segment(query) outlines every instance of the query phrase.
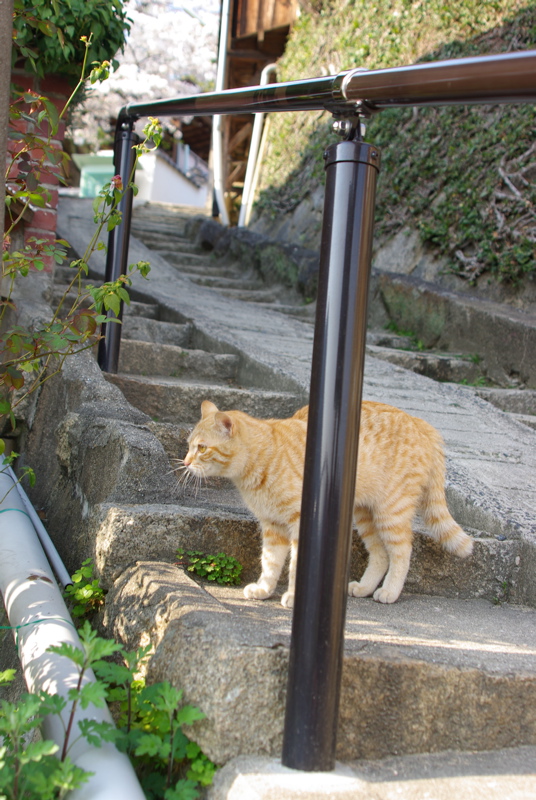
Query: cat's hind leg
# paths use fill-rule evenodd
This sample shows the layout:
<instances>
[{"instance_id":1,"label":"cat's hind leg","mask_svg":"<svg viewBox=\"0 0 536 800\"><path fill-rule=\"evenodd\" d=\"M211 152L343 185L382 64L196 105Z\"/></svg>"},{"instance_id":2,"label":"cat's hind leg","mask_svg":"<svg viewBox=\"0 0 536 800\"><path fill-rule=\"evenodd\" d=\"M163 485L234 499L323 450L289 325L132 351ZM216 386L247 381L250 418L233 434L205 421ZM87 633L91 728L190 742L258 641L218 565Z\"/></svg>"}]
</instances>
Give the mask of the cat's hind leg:
<instances>
[{"instance_id":1,"label":"cat's hind leg","mask_svg":"<svg viewBox=\"0 0 536 800\"><path fill-rule=\"evenodd\" d=\"M374 600L383 603L394 603L398 598L402 590L409 568L412 549L412 540L413 536L411 524L413 516L413 509L407 509L407 513L400 513L383 517L383 515L375 516L376 528L386 550L389 561L389 567L381 587L376 590L373 595Z\"/></svg>"},{"instance_id":2,"label":"cat's hind leg","mask_svg":"<svg viewBox=\"0 0 536 800\"><path fill-rule=\"evenodd\" d=\"M287 608L293 608L294 604L295 589L296 569L297 563L298 543L297 539L293 539L291 543L291 553L289 567L289 577L288 590L282 595L281 604Z\"/></svg>"},{"instance_id":3,"label":"cat's hind leg","mask_svg":"<svg viewBox=\"0 0 536 800\"><path fill-rule=\"evenodd\" d=\"M354 520L361 538L368 552L368 564L360 581L350 581L348 591L350 596L363 597L372 595L384 577L389 567L388 555L384 545L376 530L372 513L369 509L363 506L357 506L354 510Z\"/></svg>"},{"instance_id":4,"label":"cat's hind leg","mask_svg":"<svg viewBox=\"0 0 536 800\"><path fill-rule=\"evenodd\" d=\"M261 566L261 575L256 583L251 583L244 588L244 596L248 599L254 599L263 600L268 598L273 594L289 551L290 544L287 536L272 525L266 527L262 526L263 540Z\"/></svg>"}]
</instances>

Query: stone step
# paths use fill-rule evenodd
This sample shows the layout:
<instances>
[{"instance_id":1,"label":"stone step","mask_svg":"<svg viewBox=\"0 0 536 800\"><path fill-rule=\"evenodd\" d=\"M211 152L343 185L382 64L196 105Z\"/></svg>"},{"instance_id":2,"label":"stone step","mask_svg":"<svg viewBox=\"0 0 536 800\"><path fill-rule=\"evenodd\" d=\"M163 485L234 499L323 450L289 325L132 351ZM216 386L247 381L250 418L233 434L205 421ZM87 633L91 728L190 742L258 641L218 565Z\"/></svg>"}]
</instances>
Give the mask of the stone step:
<instances>
[{"instance_id":1,"label":"stone step","mask_svg":"<svg viewBox=\"0 0 536 800\"><path fill-rule=\"evenodd\" d=\"M203 399L210 399L222 409L238 408L255 416L269 418L282 418L290 416L302 405L294 393L264 391L256 389L247 390L236 387L218 385L213 382L193 381L189 383L173 377L166 378L137 375L107 374L106 378L120 388L130 403L157 421L176 423L194 424L200 419L200 405Z\"/></svg>"},{"instance_id":2,"label":"stone step","mask_svg":"<svg viewBox=\"0 0 536 800\"><path fill-rule=\"evenodd\" d=\"M64 266L56 265L54 271L54 283L59 286L64 285L66 289L68 285L76 275L76 270L68 266ZM98 281L83 277L81 281L82 286L94 285Z\"/></svg>"},{"instance_id":3,"label":"stone step","mask_svg":"<svg viewBox=\"0 0 536 800\"><path fill-rule=\"evenodd\" d=\"M367 344L375 346L414 351L419 349L413 337L393 333L387 330L367 330Z\"/></svg>"},{"instance_id":4,"label":"stone step","mask_svg":"<svg viewBox=\"0 0 536 800\"><path fill-rule=\"evenodd\" d=\"M397 603L386 606L367 599L348 599L337 755L339 760L368 759L452 750L487 750L536 744L536 616L533 609L494 604L482 599L464 600L404 593ZM105 623L110 634L120 636L130 650L152 639L156 648L148 669L148 680L168 679L183 690L185 702L196 704L207 716L192 727L192 735L209 757L220 764L243 753L280 756L292 613L281 607L278 597L263 602L245 600L241 587L223 587L203 582L201 586L170 563L141 561L124 572L108 593Z\"/></svg>"},{"instance_id":5,"label":"stone step","mask_svg":"<svg viewBox=\"0 0 536 800\"><path fill-rule=\"evenodd\" d=\"M277 302L279 294L277 290L272 288L268 289L250 290L236 288L238 289L218 289L218 292L222 295L226 297L247 302L253 302L257 303L268 304Z\"/></svg>"},{"instance_id":6,"label":"stone step","mask_svg":"<svg viewBox=\"0 0 536 800\"><path fill-rule=\"evenodd\" d=\"M275 311L290 316L295 317L302 321L314 324L316 316L316 304L298 305L293 305L277 302L276 302L273 307ZM264 307L266 307L265 304L258 304Z\"/></svg>"},{"instance_id":7,"label":"stone step","mask_svg":"<svg viewBox=\"0 0 536 800\"><path fill-rule=\"evenodd\" d=\"M505 412L512 418L530 427L536 427L536 391L528 389L509 389L497 387L484 387L477 385L473 386L469 385L463 386L458 387L464 391L481 398Z\"/></svg>"},{"instance_id":8,"label":"stone step","mask_svg":"<svg viewBox=\"0 0 536 800\"><path fill-rule=\"evenodd\" d=\"M184 215L180 213L162 214L158 211L152 213L140 215L138 209L134 209L132 220L132 231L135 236L149 234L155 231L165 234L169 234L176 237L186 237L190 219L190 215Z\"/></svg>"},{"instance_id":9,"label":"stone step","mask_svg":"<svg viewBox=\"0 0 536 800\"><path fill-rule=\"evenodd\" d=\"M338 763L333 772L299 772L283 767L280 760L259 756L241 756L231 761L216 773L206 800L273 800L278 797L287 800L325 800L333 798L340 800L448 800L461 797L471 800L532 800L536 794L536 746L520 746L491 751L449 751L441 753L395 756L374 760L359 760L344 764Z\"/></svg>"},{"instance_id":10,"label":"stone step","mask_svg":"<svg viewBox=\"0 0 536 800\"><path fill-rule=\"evenodd\" d=\"M181 230L163 230L159 231L154 229L142 231L133 225L132 231L144 244L152 249L162 248L175 249L181 249L183 244L187 250L191 248L191 241L185 237Z\"/></svg>"},{"instance_id":11,"label":"stone step","mask_svg":"<svg viewBox=\"0 0 536 800\"><path fill-rule=\"evenodd\" d=\"M471 384L483 379L482 371L479 365L460 355L444 354L398 350L387 347L368 344L366 348L367 354L428 377L438 381Z\"/></svg>"},{"instance_id":12,"label":"stone step","mask_svg":"<svg viewBox=\"0 0 536 800\"><path fill-rule=\"evenodd\" d=\"M497 388L477 387L474 392L481 398L486 400L502 410L512 413L536 416L536 390L524 389L503 389Z\"/></svg>"},{"instance_id":13,"label":"stone step","mask_svg":"<svg viewBox=\"0 0 536 800\"><path fill-rule=\"evenodd\" d=\"M213 265L205 264L188 264L187 266L181 267L181 273L190 277L208 276L216 278L226 278L237 279L239 280L244 277L245 273L231 266L218 266L213 263Z\"/></svg>"},{"instance_id":14,"label":"stone step","mask_svg":"<svg viewBox=\"0 0 536 800\"><path fill-rule=\"evenodd\" d=\"M509 413L510 418L527 426L536 430L536 416L533 415Z\"/></svg>"},{"instance_id":15,"label":"stone step","mask_svg":"<svg viewBox=\"0 0 536 800\"><path fill-rule=\"evenodd\" d=\"M215 354L200 350L191 350L168 344L158 344L132 339L126 339L121 343L119 363L119 372L126 374L144 374L141 368L145 367L147 373L153 376L168 376L180 378L201 379L205 378L220 381L228 381L236 378L239 361L239 357L231 354Z\"/></svg>"},{"instance_id":16,"label":"stone step","mask_svg":"<svg viewBox=\"0 0 536 800\"><path fill-rule=\"evenodd\" d=\"M214 266L215 262L211 255L201 253L187 252L183 252L179 249L159 249L155 251L163 258L171 264L180 268L192 266L210 267Z\"/></svg>"},{"instance_id":17,"label":"stone step","mask_svg":"<svg viewBox=\"0 0 536 800\"><path fill-rule=\"evenodd\" d=\"M141 317L127 316L123 319L122 340L134 339L166 345L174 345L180 347L189 347L192 337L193 327L191 323L180 324Z\"/></svg>"},{"instance_id":18,"label":"stone step","mask_svg":"<svg viewBox=\"0 0 536 800\"><path fill-rule=\"evenodd\" d=\"M99 566L99 579L104 589L109 589L123 571L141 560L174 564L177 559L177 549L195 550L210 554L222 552L237 559L244 566L243 577L246 583L257 579L260 560L260 535L256 521L243 505L237 493L229 486L212 487L209 504L204 487L184 487L177 483L168 503L148 503L141 505L133 503L103 503L96 509L93 524L97 532L97 549L93 551ZM92 554L90 542L80 539L73 546L77 547L76 557L79 563Z\"/></svg>"},{"instance_id":19,"label":"stone step","mask_svg":"<svg viewBox=\"0 0 536 800\"><path fill-rule=\"evenodd\" d=\"M159 314L159 307L157 303L149 303L132 300L128 305L124 303L123 310L124 316L141 317L153 320L158 320Z\"/></svg>"},{"instance_id":20,"label":"stone step","mask_svg":"<svg viewBox=\"0 0 536 800\"><path fill-rule=\"evenodd\" d=\"M177 241L175 248L171 246L175 243L168 240L164 241L156 245L150 247L165 259L169 254L204 255L204 254L196 244L187 239ZM144 238L144 243L149 246Z\"/></svg>"},{"instance_id":21,"label":"stone step","mask_svg":"<svg viewBox=\"0 0 536 800\"><path fill-rule=\"evenodd\" d=\"M185 271L182 273L191 279L196 284L212 288L223 289L233 289L253 291L262 290L265 285L257 279L249 279L245 277L234 277L212 276L200 277L199 273L190 273Z\"/></svg>"}]
</instances>

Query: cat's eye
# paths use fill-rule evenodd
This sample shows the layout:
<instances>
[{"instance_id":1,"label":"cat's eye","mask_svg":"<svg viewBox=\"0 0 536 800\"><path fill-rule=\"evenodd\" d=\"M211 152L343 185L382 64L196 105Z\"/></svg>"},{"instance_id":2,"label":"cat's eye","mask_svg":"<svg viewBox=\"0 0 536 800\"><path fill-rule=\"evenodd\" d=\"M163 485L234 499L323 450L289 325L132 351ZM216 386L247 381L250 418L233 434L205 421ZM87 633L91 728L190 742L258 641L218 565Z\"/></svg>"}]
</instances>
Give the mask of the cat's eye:
<instances>
[{"instance_id":1,"label":"cat's eye","mask_svg":"<svg viewBox=\"0 0 536 800\"><path fill-rule=\"evenodd\" d=\"M197 446L197 449L199 453L205 453L207 449L207 446L203 444L201 444Z\"/></svg>"}]
</instances>

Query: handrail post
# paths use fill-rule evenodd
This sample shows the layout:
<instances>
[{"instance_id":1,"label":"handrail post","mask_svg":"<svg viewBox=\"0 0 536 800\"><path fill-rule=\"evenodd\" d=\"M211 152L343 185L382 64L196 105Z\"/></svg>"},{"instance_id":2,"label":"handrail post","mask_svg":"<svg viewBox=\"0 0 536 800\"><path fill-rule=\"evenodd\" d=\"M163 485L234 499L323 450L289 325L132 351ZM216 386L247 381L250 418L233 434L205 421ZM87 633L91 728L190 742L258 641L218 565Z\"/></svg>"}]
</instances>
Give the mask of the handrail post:
<instances>
[{"instance_id":1,"label":"handrail post","mask_svg":"<svg viewBox=\"0 0 536 800\"><path fill-rule=\"evenodd\" d=\"M122 216L120 224L109 232L105 276L105 282L114 281L127 272L128 254L132 211L133 193L129 185L134 178L135 158L134 146L140 139L134 131L134 118L126 118L117 123L114 150L114 168L121 177L125 190L118 206ZM118 369L121 334L120 323L102 323L101 328L101 337L98 348L98 364L104 372L117 373ZM118 318L121 322L124 302L121 301ZM108 309L107 318L115 318L115 314Z\"/></svg>"},{"instance_id":2,"label":"handrail post","mask_svg":"<svg viewBox=\"0 0 536 800\"><path fill-rule=\"evenodd\" d=\"M310 771L328 771L334 769L347 596L349 554L351 542L359 427L365 351L367 298L371 258L376 179L380 163L379 148L353 139L333 144L325 153L326 183L313 359L294 613L293 617L282 762L286 767Z\"/></svg>"}]
</instances>

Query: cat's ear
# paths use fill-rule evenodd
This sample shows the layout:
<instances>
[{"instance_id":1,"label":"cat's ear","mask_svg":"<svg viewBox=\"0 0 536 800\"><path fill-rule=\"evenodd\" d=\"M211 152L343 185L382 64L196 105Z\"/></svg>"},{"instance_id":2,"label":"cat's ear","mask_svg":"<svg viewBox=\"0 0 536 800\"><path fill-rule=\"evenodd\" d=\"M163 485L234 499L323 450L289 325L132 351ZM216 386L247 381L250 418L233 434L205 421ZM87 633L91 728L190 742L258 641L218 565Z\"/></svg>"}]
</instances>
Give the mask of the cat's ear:
<instances>
[{"instance_id":1,"label":"cat's ear","mask_svg":"<svg viewBox=\"0 0 536 800\"><path fill-rule=\"evenodd\" d=\"M206 400L201 403L201 412L202 420L210 414L218 412L218 409L216 405L210 401Z\"/></svg>"},{"instance_id":2,"label":"cat's ear","mask_svg":"<svg viewBox=\"0 0 536 800\"><path fill-rule=\"evenodd\" d=\"M215 422L221 432L229 436L229 437L233 435L233 420L227 413L218 411L215 416Z\"/></svg>"}]
</instances>

